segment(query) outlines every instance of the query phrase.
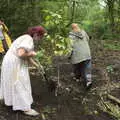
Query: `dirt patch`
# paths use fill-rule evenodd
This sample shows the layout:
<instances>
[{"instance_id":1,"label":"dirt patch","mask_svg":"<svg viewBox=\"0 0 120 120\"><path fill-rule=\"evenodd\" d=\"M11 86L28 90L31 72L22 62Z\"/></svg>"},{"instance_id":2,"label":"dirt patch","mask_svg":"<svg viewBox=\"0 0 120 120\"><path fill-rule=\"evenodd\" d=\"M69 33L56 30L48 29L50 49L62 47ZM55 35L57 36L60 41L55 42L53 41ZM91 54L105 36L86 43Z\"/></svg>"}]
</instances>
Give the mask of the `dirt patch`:
<instances>
[{"instance_id":1,"label":"dirt patch","mask_svg":"<svg viewBox=\"0 0 120 120\"><path fill-rule=\"evenodd\" d=\"M119 98L120 87L119 83L120 77L119 73L120 69L120 56L119 51L115 51L105 50L100 45L96 48L92 49L93 55L93 62L92 60L93 68L93 85L91 89L90 90L86 90L81 82L76 82L73 78L73 72L71 64L68 63L68 61L62 59L62 60L58 58L54 60L54 62L53 67L48 70L47 73L47 77L57 82L59 81L61 86L63 86L58 89L58 93L56 97L55 95L55 91L49 92L47 88L46 82L44 80L43 81L41 76L35 76L31 75L31 79L33 94L34 102L32 106L34 108L39 112L41 113L40 116L36 117L25 116L22 112L19 111L13 112L11 107L7 107L3 104L0 104L0 120L53 120L116 120L116 118L107 113L106 113L101 110L100 109L98 105L99 101L101 100L100 95L107 91L107 92L111 91L111 94Z\"/></svg>"}]
</instances>

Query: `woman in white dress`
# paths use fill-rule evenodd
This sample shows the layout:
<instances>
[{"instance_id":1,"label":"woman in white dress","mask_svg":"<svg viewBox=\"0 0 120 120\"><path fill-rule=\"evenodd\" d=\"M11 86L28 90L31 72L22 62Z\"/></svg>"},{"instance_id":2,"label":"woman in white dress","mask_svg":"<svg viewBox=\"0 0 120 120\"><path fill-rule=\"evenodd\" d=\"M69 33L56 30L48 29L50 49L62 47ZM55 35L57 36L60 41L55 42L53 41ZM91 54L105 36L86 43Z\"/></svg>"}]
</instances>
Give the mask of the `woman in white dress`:
<instances>
[{"instance_id":1,"label":"woman in white dress","mask_svg":"<svg viewBox=\"0 0 120 120\"><path fill-rule=\"evenodd\" d=\"M3 99L5 104L5 105L14 107L13 108L13 110L20 110L24 112L25 114L35 116L39 114L39 113L32 109L31 110L31 105L33 101L32 95L31 88L30 78L28 70L28 63L30 62L34 64L35 65L32 58L33 57L37 54L36 53L34 50L34 46L43 36L45 32L44 28L40 26L36 26L29 29L28 29L27 33L19 37L14 41L4 57L1 68L1 73L0 92L0 99Z\"/></svg>"}]
</instances>

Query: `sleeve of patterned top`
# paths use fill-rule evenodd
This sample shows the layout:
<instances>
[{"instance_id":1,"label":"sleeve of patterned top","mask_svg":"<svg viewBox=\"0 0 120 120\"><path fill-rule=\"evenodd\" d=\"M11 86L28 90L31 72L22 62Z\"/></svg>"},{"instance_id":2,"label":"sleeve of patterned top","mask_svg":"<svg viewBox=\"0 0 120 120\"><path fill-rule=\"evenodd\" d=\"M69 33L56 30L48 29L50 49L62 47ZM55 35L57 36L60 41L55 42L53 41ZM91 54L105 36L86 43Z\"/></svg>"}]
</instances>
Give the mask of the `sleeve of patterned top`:
<instances>
[{"instance_id":1,"label":"sleeve of patterned top","mask_svg":"<svg viewBox=\"0 0 120 120\"><path fill-rule=\"evenodd\" d=\"M87 41L89 41L89 37L87 33L83 30L82 33L83 31L83 36L85 37Z\"/></svg>"}]
</instances>

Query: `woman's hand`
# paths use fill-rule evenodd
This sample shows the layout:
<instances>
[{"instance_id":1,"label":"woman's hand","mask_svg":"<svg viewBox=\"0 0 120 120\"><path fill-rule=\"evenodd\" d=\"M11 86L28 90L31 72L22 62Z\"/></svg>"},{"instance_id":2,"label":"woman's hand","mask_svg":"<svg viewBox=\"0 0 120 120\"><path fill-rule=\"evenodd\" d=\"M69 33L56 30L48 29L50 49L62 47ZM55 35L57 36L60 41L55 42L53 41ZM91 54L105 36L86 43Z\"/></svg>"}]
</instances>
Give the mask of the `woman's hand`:
<instances>
[{"instance_id":1,"label":"woman's hand","mask_svg":"<svg viewBox=\"0 0 120 120\"><path fill-rule=\"evenodd\" d=\"M34 51L27 52L29 51L27 51L23 48L19 48L17 51L17 55L21 58L27 58L36 56L38 54Z\"/></svg>"},{"instance_id":2,"label":"woman's hand","mask_svg":"<svg viewBox=\"0 0 120 120\"><path fill-rule=\"evenodd\" d=\"M28 51L28 56L32 56L30 57L35 56L38 54L34 51L30 51L29 53Z\"/></svg>"}]
</instances>

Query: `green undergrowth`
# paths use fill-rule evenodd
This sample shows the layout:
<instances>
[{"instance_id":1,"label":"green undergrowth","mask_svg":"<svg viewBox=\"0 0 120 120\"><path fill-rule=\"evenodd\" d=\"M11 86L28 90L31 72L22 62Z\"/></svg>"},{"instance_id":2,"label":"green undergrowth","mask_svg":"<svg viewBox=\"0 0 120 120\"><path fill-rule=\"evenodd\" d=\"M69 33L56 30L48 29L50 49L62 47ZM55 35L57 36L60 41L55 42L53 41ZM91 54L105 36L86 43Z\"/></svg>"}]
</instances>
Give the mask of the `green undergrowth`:
<instances>
[{"instance_id":1,"label":"green undergrowth","mask_svg":"<svg viewBox=\"0 0 120 120\"><path fill-rule=\"evenodd\" d=\"M120 50L120 41L116 40L118 41L114 40L105 40L103 45L105 49L114 50Z\"/></svg>"}]
</instances>

